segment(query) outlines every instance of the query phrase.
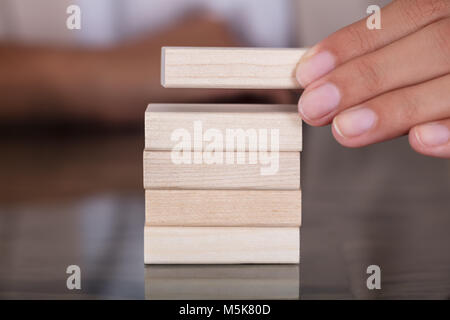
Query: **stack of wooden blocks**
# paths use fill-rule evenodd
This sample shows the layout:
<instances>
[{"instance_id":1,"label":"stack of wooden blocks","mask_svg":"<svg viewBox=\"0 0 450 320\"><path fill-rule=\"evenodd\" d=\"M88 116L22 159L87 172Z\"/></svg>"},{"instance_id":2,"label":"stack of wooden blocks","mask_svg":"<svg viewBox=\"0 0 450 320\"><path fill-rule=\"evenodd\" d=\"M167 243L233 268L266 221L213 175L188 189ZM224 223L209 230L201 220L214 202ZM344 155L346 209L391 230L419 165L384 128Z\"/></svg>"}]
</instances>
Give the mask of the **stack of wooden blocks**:
<instances>
[{"instance_id":1,"label":"stack of wooden blocks","mask_svg":"<svg viewBox=\"0 0 450 320\"><path fill-rule=\"evenodd\" d=\"M302 123L295 105L156 104L150 104L145 114L144 182L146 207L144 238L144 259L146 264L224 264L247 263L298 263L300 251L301 199L300 180L300 152L302 148ZM179 48L162 48L162 85L166 87L215 88L299 88L294 76L296 65L305 50L297 49Z\"/></svg>"}]
</instances>

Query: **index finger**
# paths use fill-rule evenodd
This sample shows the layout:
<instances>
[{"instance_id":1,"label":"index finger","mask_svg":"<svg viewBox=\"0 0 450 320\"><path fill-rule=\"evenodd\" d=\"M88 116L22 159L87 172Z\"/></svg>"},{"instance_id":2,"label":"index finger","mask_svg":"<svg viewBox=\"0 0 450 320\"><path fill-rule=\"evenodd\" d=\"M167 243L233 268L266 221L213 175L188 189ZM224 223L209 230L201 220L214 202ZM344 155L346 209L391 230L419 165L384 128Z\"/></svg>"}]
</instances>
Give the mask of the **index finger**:
<instances>
[{"instance_id":1,"label":"index finger","mask_svg":"<svg viewBox=\"0 0 450 320\"><path fill-rule=\"evenodd\" d=\"M310 49L302 57L298 65L296 76L301 86L305 87L311 83L329 72L338 66L354 58L376 50L412 33L431 23L444 17L450 16L450 0L397 0L381 9L381 22L382 29L373 30L369 30L366 25L366 18L358 21L337 31Z\"/></svg>"}]
</instances>

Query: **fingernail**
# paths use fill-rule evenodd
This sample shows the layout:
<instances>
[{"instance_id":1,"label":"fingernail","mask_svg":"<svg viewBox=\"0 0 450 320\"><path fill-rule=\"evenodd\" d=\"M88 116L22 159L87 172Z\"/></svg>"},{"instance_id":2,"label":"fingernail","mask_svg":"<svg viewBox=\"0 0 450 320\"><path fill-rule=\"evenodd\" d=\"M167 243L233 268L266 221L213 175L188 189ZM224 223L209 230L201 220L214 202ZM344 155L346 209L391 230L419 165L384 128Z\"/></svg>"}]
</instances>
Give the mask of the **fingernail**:
<instances>
[{"instance_id":1,"label":"fingernail","mask_svg":"<svg viewBox=\"0 0 450 320\"><path fill-rule=\"evenodd\" d=\"M330 83L326 83L308 92L307 92L301 96L299 103L299 111L303 117L310 120L314 120L319 119L330 113L337 108L341 98L340 93L338 89L334 84Z\"/></svg>"},{"instance_id":2,"label":"fingernail","mask_svg":"<svg viewBox=\"0 0 450 320\"><path fill-rule=\"evenodd\" d=\"M296 70L296 76L297 80L302 87L305 87L315 80L326 74L335 68L335 58L330 52L326 51L321 51L323 52L309 54L309 52L305 53L304 59L300 60Z\"/></svg>"},{"instance_id":3,"label":"fingernail","mask_svg":"<svg viewBox=\"0 0 450 320\"><path fill-rule=\"evenodd\" d=\"M449 141L450 135L449 129L445 126L437 123L433 123L429 124L422 125L417 127L416 132L416 136L419 142L420 142L425 146L429 147L433 147L443 145Z\"/></svg>"},{"instance_id":4,"label":"fingernail","mask_svg":"<svg viewBox=\"0 0 450 320\"><path fill-rule=\"evenodd\" d=\"M377 120L377 116L375 112L368 108L362 107L357 107L344 111L334 118L333 125L337 133L342 136L347 138L352 137L358 136L366 132L374 126Z\"/></svg>"}]
</instances>

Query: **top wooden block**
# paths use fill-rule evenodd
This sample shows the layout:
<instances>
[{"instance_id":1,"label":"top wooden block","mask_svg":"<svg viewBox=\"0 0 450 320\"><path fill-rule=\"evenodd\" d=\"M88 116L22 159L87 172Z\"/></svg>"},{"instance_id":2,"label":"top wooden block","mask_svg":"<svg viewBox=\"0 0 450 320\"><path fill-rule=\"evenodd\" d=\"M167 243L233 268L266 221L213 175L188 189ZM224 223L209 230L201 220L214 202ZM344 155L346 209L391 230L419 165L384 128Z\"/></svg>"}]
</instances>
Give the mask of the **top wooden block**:
<instances>
[{"instance_id":1,"label":"top wooden block","mask_svg":"<svg viewBox=\"0 0 450 320\"><path fill-rule=\"evenodd\" d=\"M167 88L229 88L272 89L286 89L301 88L295 77L296 67L301 57L307 49L245 48L224 48L190 47L162 47L161 85Z\"/></svg>"},{"instance_id":2,"label":"top wooden block","mask_svg":"<svg viewBox=\"0 0 450 320\"><path fill-rule=\"evenodd\" d=\"M296 105L224 104L150 104L145 113L145 150L166 151L173 150L183 142L187 142L185 150L200 151L211 150L222 151L302 151L302 121L298 113Z\"/></svg>"}]
</instances>

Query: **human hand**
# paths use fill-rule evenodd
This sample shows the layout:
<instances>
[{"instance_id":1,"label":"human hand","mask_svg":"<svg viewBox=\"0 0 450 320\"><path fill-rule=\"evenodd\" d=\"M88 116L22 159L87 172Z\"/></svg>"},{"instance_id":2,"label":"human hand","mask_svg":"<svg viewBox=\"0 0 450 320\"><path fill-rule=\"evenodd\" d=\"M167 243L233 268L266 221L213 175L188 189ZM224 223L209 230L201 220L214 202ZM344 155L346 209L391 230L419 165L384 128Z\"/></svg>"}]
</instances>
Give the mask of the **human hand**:
<instances>
[{"instance_id":1,"label":"human hand","mask_svg":"<svg viewBox=\"0 0 450 320\"><path fill-rule=\"evenodd\" d=\"M409 133L409 142L412 148L422 154L439 157L450 158L450 0L396 0L381 10L382 30L369 30L364 19L342 29L333 34L310 49L300 61L297 70L297 79L305 89L299 101L299 112L307 123L316 126L326 125L332 122L332 133L337 141L346 147L359 147L391 139Z\"/></svg>"}]
</instances>

